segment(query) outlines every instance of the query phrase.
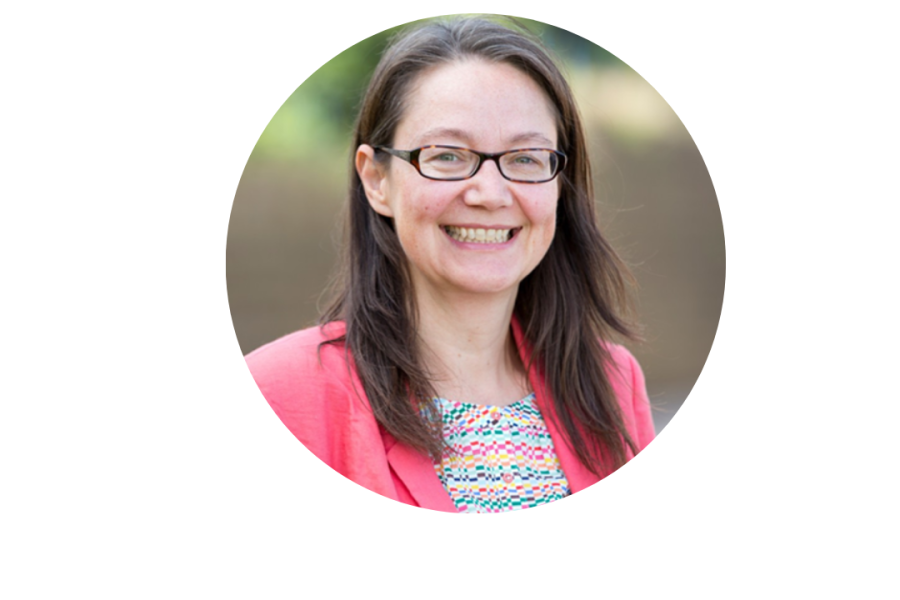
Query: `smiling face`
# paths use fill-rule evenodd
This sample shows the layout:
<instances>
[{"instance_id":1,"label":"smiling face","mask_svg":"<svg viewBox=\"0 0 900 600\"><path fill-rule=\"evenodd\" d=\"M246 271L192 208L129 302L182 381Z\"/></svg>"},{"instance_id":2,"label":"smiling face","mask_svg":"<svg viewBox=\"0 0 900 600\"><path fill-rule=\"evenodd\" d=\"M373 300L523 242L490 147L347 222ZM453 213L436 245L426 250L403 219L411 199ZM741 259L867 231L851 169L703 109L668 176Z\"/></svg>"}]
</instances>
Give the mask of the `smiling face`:
<instances>
[{"instance_id":1,"label":"smiling face","mask_svg":"<svg viewBox=\"0 0 900 600\"><path fill-rule=\"evenodd\" d=\"M460 181L437 181L422 177L411 164L401 159L376 160L373 148L363 145L357 151L356 164L372 209L393 220L395 231L410 264L413 285L417 294L427 291L444 295L449 292L486 293L515 293L519 284L541 261L554 238L559 180L536 184L510 182L502 177L495 162L486 160L474 177ZM471 59L442 65L425 72L414 83L392 142L395 149L408 150L435 144L459 146L490 153L533 147L557 149L556 118L549 98L528 75L507 64ZM453 156L442 156L439 160L452 161Z\"/></svg>"}]
</instances>

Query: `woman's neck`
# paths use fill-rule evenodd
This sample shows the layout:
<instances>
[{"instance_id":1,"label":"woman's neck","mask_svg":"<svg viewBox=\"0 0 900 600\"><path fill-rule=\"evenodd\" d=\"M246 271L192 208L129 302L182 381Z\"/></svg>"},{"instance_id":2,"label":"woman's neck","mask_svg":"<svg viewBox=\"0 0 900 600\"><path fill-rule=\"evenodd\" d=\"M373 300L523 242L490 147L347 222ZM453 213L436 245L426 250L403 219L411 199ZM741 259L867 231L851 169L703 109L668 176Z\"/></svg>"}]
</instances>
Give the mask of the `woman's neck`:
<instances>
[{"instance_id":1,"label":"woman's neck","mask_svg":"<svg viewBox=\"0 0 900 600\"><path fill-rule=\"evenodd\" d=\"M529 391L525 371L511 335L510 324L516 296L516 289L509 293L492 295L484 294L457 294L450 298L445 295L417 294L418 322L418 333L423 360L432 377L432 383L438 395L448 399L486 405L508 405L524 397Z\"/></svg>"}]
</instances>

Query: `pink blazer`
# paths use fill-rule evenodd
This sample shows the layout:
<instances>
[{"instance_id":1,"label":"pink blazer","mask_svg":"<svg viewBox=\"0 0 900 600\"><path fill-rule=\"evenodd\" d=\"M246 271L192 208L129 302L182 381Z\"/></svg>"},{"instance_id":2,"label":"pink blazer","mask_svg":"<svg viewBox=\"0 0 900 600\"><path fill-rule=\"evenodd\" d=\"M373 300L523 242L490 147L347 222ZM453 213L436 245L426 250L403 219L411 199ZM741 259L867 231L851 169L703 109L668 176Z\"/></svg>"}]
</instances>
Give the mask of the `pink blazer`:
<instances>
[{"instance_id":1,"label":"pink blazer","mask_svg":"<svg viewBox=\"0 0 900 600\"><path fill-rule=\"evenodd\" d=\"M263 395L283 423L311 452L339 473L367 489L401 502L440 511L457 512L451 499L440 483L430 458L397 441L379 426L372 413L355 370L346 363L343 348L326 344L317 355L318 343L344 333L344 323L336 322L316 327L289 334L246 355L246 362ZM643 374L637 362L625 347L609 345L614 363L608 370L608 376L620 405L627 428L639 450L643 449L655 436ZM602 479L585 468L568 446L564 432L553 425L553 405L543 393L542 380L534 369L528 374L538 406L544 416L561 465L573 493L584 489ZM523 343L521 329L513 319L512 328L524 364L528 365L528 350Z\"/></svg>"}]
</instances>

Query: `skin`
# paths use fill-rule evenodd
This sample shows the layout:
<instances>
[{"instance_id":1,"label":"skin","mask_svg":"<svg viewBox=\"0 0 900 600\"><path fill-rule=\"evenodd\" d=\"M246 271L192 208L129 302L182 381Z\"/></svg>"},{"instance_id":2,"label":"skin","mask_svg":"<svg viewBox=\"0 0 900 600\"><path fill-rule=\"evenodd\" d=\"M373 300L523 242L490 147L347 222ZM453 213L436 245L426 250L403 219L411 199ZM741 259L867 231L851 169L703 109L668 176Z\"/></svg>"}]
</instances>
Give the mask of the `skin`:
<instances>
[{"instance_id":1,"label":"skin","mask_svg":"<svg viewBox=\"0 0 900 600\"><path fill-rule=\"evenodd\" d=\"M503 178L494 162L485 162L474 177L463 181L433 181L420 176L413 166L398 158L379 163L371 146L361 145L356 152L356 167L374 211L392 219L396 233L409 261L419 315L420 335L426 363L439 394L445 398L485 405L509 405L529 393L526 375L511 340L509 324L520 282L540 263L554 238L559 180L538 184L513 183ZM393 147L406 150L432 144L457 145L488 153L526 147L557 148L556 119L549 98L530 77L510 65L470 59L434 68L418 77L408 99L407 109L396 130ZM483 245L456 242L444 231L443 226L458 226L513 229L517 232L509 242Z\"/></svg>"}]
</instances>

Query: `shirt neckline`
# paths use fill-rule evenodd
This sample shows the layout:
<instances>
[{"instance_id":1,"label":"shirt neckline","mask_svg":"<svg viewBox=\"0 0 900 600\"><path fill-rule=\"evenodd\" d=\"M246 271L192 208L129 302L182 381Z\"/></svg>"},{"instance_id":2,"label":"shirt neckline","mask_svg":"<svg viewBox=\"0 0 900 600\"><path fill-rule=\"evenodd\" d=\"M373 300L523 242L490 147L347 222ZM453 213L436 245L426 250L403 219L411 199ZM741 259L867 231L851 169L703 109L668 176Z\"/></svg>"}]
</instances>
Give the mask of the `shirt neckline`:
<instances>
[{"instance_id":1,"label":"shirt neckline","mask_svg":"<svg viewBox=\"0 0 900 600\"><path fill-rule=\"evenodd\" d=\"M502 410L511 408L520 405L532 405L535 398L535 393L531 392L524 397L508 405L481 404L447 399L442 397L436 397L432 400L454 407L468 409L491 410Z\"/></svg>"}]
</instances>

